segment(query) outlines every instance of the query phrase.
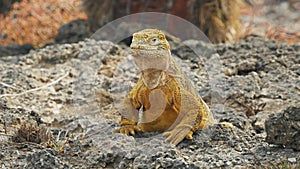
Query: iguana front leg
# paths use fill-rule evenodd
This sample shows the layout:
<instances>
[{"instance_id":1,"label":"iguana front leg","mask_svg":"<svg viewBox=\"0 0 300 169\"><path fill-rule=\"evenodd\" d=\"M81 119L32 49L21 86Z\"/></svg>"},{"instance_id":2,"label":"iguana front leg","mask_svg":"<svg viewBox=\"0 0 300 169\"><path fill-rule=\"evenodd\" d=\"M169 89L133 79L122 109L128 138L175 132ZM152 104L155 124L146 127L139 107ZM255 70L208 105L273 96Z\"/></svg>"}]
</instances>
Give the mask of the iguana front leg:
<instances>
[{"instance_id":1,"label":"iguana front leg","mask_svg":"<svg viewBox=\"0 0 300 169\"><path fill-rule=\"evenodd\" d=\"M138 118L139 117L138 112L139 114L138 110L141 106L132 96L130 92L129 96L124 99L124 106L121 112L122 118L121 116L121 121L119 122L121 127L113 132L116 133L122 133L127 135L132 134L130 135L135 135L135 131L141 131L140 127L137 126Z\"/></svg>"},{"instance_id":2,"label":"iguana front leg","mask_svg":"<svg viewBox=\"0 0 300 169\"><path fill-rule=\"evenodd\" d=\"M163 133L163 135L167 137L166 141L172 144L176 145L184 139L184 138L191 139L193 138L193 134L197 129L202 128L203 128L206 122L207 122L207 118L210 114L209 110L207 106L201 99L196 97L189 92L184 90L179 91L181 94L180 99L175 99L177 100L174 104L175 108L179 108L179 113L177 118L173 125L171 126L170 130Z\"/></svg>"}]
</instances>

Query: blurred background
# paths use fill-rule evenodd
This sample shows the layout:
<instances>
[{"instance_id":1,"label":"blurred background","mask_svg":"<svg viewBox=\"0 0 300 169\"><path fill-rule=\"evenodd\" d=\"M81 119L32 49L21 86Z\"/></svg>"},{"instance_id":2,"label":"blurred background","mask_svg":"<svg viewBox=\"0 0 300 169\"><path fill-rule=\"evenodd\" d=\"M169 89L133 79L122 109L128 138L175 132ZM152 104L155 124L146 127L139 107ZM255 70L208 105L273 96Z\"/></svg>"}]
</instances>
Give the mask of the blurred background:
<instances>
[{"instance_id":1,"label":"blurred background","mask_svg":"<svg viewBox=\"0 0 300 169\"><path fill-rule=\"evenodd\" d=\"M169 13L183 18L191 22L197 26L208 36L212 43L230 43L250 35L259 36L292 44L300 42L300 0L230 0L226 1L222 0L166 0L164 1L154 0L51 0L46 1L40 0L0 0L0 51L5 49L7 54L9 49L27 52L33 48L38 48L55 43L69 43L76 42L88 37L105 24L120 17L134 13L151 11Z\"/></svg>"}]
</instances>

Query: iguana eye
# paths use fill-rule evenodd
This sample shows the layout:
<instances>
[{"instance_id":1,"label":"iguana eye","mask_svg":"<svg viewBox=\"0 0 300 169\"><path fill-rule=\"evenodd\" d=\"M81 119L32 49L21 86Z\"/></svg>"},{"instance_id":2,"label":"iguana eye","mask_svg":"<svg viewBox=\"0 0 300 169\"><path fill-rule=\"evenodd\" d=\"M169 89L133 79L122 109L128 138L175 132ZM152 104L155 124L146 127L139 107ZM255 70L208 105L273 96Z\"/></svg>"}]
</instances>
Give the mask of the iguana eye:
<instances>
[{"instance_id":1,"label":"iguana eye","mask_svg":"<svg viewBox=\"0 0 300 169\"><path fill-rule=\"evenodd\" d=\"M152 44L155 45L159 43L159 39L157 38L152 38L151 41Z\"/></svg>"}]
</instances>

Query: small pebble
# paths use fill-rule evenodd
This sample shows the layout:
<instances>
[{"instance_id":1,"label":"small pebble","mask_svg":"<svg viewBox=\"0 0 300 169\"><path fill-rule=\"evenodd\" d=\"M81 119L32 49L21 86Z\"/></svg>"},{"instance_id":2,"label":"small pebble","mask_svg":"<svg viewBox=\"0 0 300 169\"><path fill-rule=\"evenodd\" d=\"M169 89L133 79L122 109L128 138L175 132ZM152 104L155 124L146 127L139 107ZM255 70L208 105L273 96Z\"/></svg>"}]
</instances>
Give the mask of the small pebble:
<instances>
[{"instance_id":1,"label":"small pebble","mask_svg":"<svg viewBox=\"0 0 300 169\"><path fill-rule=\"evenodd\" d=\"M296 158L288 158L287 160L291 163L296 163L297 159L296 161Z\"/></svg>"},{"instance_id":2,"label":"small pebble","mask_svg":"<svg viewBox=\"0 0 300 169\"><path fill-rule=\"evenodd\" d=\"M232 163L229 161L227 161L226 164L228 166L230 166Z\"/></svg>"},{"instance_id":3,"label":"small pebble","mask_svg":"<svg viewBox=\"0 0 300 169\"><path fill-rule=\"evenodd\" d=\"M237 151L240 152L242 151L242 149L239 145L233 148Z\"/></svg>"},{"instance_id":4,"label":"small pebble","mask_svg":"<svg viewBox=\"0 0 300 169\"><path fill-rule=\"evenodd\" d=\"M9 139L8 135L3 135L1 136L0 134L0 142L4 142L9 140Z\"/></svg>"}]
</instances>

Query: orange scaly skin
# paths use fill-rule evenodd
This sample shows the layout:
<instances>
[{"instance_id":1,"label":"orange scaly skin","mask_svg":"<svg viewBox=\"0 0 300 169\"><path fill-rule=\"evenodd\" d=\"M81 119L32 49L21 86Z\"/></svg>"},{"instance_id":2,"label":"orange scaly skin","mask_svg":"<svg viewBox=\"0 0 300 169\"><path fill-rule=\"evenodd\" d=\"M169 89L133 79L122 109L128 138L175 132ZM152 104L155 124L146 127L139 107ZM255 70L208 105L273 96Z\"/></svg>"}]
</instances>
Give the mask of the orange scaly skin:
<instances>
[{"instance_id":1,"label":"orange scaly skin","mask_svg":"<svg viewBox=\"0 0 300 169\"><path fill-rule=\"evenodd\" d=\"M142 73L136 86L131 90L129 94L124 100L124 110L121 111L122 118L120 122L121 127L116 131L121 133L134 135L136 131L149 132L164 132L163 135L167 137L166 141L176 145L181 142L184 138L192 139L193 132L199 129L206 128L210 125L214 124L214 119L207 105L197 93L190 82L183 74L171 56L169 44L163 32L155 29L146 29L134 34L131 46L131 54L133 57L136 64Z\"/></svg>"}]
</instances>

